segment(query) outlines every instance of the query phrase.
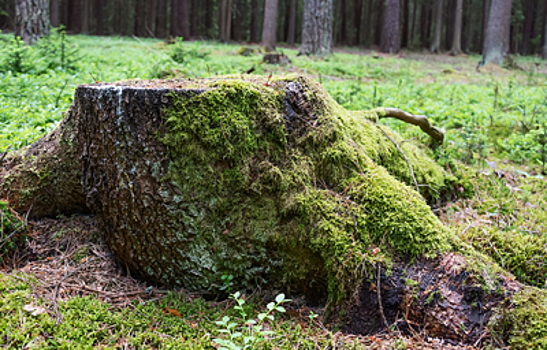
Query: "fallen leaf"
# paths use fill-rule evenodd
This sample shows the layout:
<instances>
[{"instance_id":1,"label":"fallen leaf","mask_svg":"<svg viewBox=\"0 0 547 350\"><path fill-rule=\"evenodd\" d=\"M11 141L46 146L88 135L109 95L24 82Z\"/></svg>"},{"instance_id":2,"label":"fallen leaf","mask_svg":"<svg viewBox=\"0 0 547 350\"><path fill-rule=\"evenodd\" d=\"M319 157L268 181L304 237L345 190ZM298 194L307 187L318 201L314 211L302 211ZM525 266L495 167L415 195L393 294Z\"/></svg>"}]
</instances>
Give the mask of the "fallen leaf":
<instances>
[{"instance_id":1,"label":"fallen leaf","mask_svg":"<svg viewBox=\"0 0 547 350\"><path fill-rule=\"evenodd\" d=\"M28 304L24 306L23 309L24 310L30 313L34 316L36 316L45 313L46 311L45 309L39 306L36 306L32 304Z\"/></svg>"},{"instance_id":2,"label":"fallen leaf","mask_svg":"<svg viewBox=\"0 0 547 350\"><path fill-rule=\"evenodd\" d=\"M183 318L182 317L179 311L175 309L166 308L165 307L164 312L169 315L174 316L181 318Z\"/></svg>"}]
</instances>

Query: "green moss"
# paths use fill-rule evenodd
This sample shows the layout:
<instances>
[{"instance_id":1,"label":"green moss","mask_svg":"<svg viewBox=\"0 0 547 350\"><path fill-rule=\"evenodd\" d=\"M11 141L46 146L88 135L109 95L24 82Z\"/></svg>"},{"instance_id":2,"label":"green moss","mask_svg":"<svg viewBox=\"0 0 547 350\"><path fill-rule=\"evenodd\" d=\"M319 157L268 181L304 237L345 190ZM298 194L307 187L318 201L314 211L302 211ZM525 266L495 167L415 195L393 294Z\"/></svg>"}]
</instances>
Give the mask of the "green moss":
<instances>
[{"instance_id":1,"label":"green moss","mask_svg":"<svg viewBox=\"0 0 547 350\"><path fill-rule=\"evenodd\" d=\"M21 231L24 227L24 222L18 218L13 215L8 206L7 202L0 200L0 233L1 231L0 240L0 262L2 261L3 255L10 251L15 249L17 245L21 243L25 240L25 236L14 236L9 238L11 234L15 233L15 231Z\"/></svg>"},{"instance_id":2,"label":"green moss","mask_svg":"<svg viewBox=\"0 0 547 350\"><path fill-rule=\"evenodd\" d=\"M507 341L511 348L516 350L523 349L547 349L547 291L529 287L522 287L524 288L511 298L506 300L504 304L499 307L496 313L491 319L489 326L495 342L496 347L501 341Z\"/></svg>"},{"instance_id":3,"label":"green moss","mask_svg":"<svg viewBox=\"0 0 547 350\"><path fill-rule=\"evenodd\" d=\"M521 282L539 287L543 287L547 276L547 271L546 267L547 259L546 249L547 245L547 238L541 235L534 235L513 231L502 231L494 227L488 227L473 227L466 230L462 239L470 244L477 250L483 252L488 255L497 263L513 274Z\"/></svg>"},{"instance_id":4,"label":"green moss","mask_svg":"<svg viewBox=\"0 0 547 350\"><path fill-rule=\"evenodd\" d=\"M185 225L177 228L177 240L185 245L181 266L196 273L181 277L185 287L204 288L220 284L224 273L233 274L241 286L249 288L267 281L294 285L295 281L307 281L324 278L331 281L330 296L342 300L353 285L359 282L368 264L398 254L412 257L431 256L449 248L448 231L432 213L422 197L414 189L407 164L391 142L383 135L378 126L359 113L350 113L334 102L321 86L303 77L292 76L270 79L245 76L201 81L195 84L206 87L204 92L188 98L176 98L173 109L165 111L168 133L161 139L167 147L171 161L168 176L162 180L175 186L180 205L173 210L173 215L184 218ZM407 142L402 146L409 157L418 181L430 186L434 193L448 188L451 179L428 155L427 151L415 144ZM322 261L325 276L310 274L318 268L306 263ZM383 243L381 254L370 251ZM384 127L395 138L401 139L390 130Z\"/></svg>"}]
</instances>

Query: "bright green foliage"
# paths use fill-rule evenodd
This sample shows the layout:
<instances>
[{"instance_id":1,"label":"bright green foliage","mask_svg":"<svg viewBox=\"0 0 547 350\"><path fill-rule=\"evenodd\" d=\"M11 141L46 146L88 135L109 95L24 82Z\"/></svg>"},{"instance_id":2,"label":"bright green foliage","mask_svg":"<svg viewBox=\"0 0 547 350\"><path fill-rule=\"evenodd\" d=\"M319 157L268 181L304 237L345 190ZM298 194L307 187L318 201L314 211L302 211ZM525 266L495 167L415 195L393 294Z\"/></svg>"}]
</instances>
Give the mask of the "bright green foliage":
<instances>
[{"instance_id":1,"label":"bright green foliage","mask_svg":"<svg viewBox=\"0 0 547 350\"><path fill-rule=\"evenodd\" d=\"M497 314L492 317L489 326L495 341L498 341L494 345L498 345L500 341L507 341L513 350L530 349L539 350L547 348L547 292L533 287L522 287L524 288L509 299L497 310Z\"/></svg>"},{"instance_id":2,"label":"bright green foliage","mask_svg":"<svg viewBox=\"0 0 547 350\"><path fill-rule=\"evenodd\" d=\"M432 213L422 197L411 186L408 166L394 146L379 130L380 126L357 113L348 112L331 99L320 85L302 77L292 76L270 79L249 76L196 81L197 86L207 87L206 92L187 98L177 98L172 109L165 111L169 131L163 139L172 160L167 181L177 183L182 204L186 198L192 198L184 211L174 210L173 215L184 217L188 229L178 233L189 246L184 253L189 258L179 263L196 262L192 267L203 279L184 275L184 285L202 289L214 283L221 285L221 277L228 273L247 289L273 272L283 280L295 283L309 281L312 266L306 266L304 255L319 256L328 276L337 286L331 289L331 297L343 295L351 280L359 281L361 276L353 276L358 267L381 257L370 254L369 249L384 243L382 257L401 253L413 257L430 256L449 248L447 230ZM440 192L449 189L451 178L416 144L409 142L404 145L418 179ZM317 119L317 126L300 126L296 116L288 123L283 107L287 102L285 88L288 84L301 84ZM205 246L213 246L213 253L203 254ZM386 128L393 137L399 140L398 136Z\"/></svg>"},{"instance_id":3,"label":"bright green foliage","mask_svg":"<svg viewBox=\"0 0 547 350\"><path fill-rule=\"evenodd\" d=\"M190 60L195 59L204 59L211 53L208 51L201 51L195 47L185 45L181 38L177 38L175 44L170 46L170 56L172 59L174 61L181 64L186 63Z\"/></svg>"}]
</instances>

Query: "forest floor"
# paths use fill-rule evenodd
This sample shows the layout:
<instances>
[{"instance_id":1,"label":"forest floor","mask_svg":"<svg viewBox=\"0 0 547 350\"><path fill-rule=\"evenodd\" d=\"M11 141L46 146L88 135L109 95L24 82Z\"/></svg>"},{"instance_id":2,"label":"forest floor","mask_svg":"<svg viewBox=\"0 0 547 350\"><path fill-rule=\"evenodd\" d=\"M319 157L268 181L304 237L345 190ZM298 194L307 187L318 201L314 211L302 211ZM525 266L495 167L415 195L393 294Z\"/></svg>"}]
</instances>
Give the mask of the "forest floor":
<instances>
[{"instance_id":1,"label":"forest floor","mask_svg":"<svg viewBox=\"0 0 547 350\"><path fill-rule=\"evenodd\" d=\"M280 47L292 62L285 66L263 64L261 54L240 55L241 46L204 42L167 44L160 40L111 37L103 38L76 36L68 38L65 62L58 61L59 49L49 56L35 48L27 52L28 61L22 61L23 71L15 72L9 62L10 50L0 50L0 177L3 151L18 149L33 142L56 126L69 106L76 86L94 81L211 76L242 73L254 66L254 74L279 74L297 72L310 75L321 82L338 103L351 110L371 109L378 106L393 107L429 116L433 123L448 130L445 145L434 153L438 162L465 180L454 200L434 207L435 214L465 241L484 252L521 282L542 288L547 278L547 238L546 156L545 141L547 118L547 62L534 57L515 58L515 65L509 69L491 66L475 70L480 57L476 55L455 57L413 51L391 56L339 47L333 55L324 59L296 56L296 50ZM129 275L126 267L118 265L110 254L91 216L60 217L33 221L0 205L2 216L0 239L0 348L18 349L45 348L59 349L116 348L217 349L215 341L228 326L218 322L227 316L240 327L243 315L235 299L211 299L208 295L147 285ZM323 306L307 305L303 297L287 294L286 312L277 314L275 320L265 326L274 333L266 335L262 347L272 349L461 349L485 347L487 339L471 346L428 337L422 331L404 335L394 326L380 334L357 336L343 333L322 321ZM246 300L242 310L251 315L261 312L281 291L267 290L253 291L239 300ZM405 137L428 141L422 133L403 123L390 121L388 125ZM25 223L26 230L6 241L9 232L4 232L8 218ZM520 251L506 245L507 240L518 240ZM48 44L54 48L64 39L59 37ZM4 34L0 38L9 45L10 37ZM228 280L225 287L227 292L234 293Z\"/></svg>"}]
</instances>

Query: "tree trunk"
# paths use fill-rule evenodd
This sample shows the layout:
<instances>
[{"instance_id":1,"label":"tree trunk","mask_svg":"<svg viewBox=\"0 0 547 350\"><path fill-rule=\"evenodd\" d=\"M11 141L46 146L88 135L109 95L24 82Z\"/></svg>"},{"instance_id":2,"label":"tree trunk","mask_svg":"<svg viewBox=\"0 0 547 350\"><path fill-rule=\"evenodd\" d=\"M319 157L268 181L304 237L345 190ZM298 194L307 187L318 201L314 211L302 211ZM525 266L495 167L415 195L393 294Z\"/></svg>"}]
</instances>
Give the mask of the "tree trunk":
<instances>
[{"instance_id":1,"label":"tree trunk","mask_svg":"<svg viewBox=\"0 0 547 350\"><path fill-rule=\"evenodd\" d=\"M258 6L258 0L251 0L251 18L250 37L250 41L253 43L257 43L259 40L258 35L259 31L258 26L258 15L259 11Z\"/></svg>"},{"instance_id":2,"label":"tree trunk","mask_svg":"<svg viewBox=\"0 0 547 350\"><path fill-rule=\"evenodd\" d=\"M178 15L180 34L186 41L190 38L190 18L188 2L190 0L179 0L178 5Z\"/></svg>"},{"instance_id":3,"label":"tree trunk","mask_svg":"<svg viewBox=\"0 0 547 350\"><path fill-rule=\"evenodd\" d=\"M493 63L498 65L502 64L509 49L509 33L510 25L512 0L497 0L495 6L493 3L490 9L490 12L482 58L479 64L479 68L489 63Z\"/></svg>"},{"instance_id":4,"label":"tree trunk","mask_svg":"<svg viewBox=\"0 0 547 350\"><path fill-rule=\"evenodd\" d=\"M400 5L399 0L385 0L385 11L384 22L382 32L380 51L386 53L394 54L399 52L400 48L399 33L399 19Z\"/></svg>"},{"instance_id":5,"label":"tree trunk","mask_svg":"<svg viewBox=\"0 0 547 350\"><path fill-rule=\"evenodd\" d=\"M409 3L410 0L403 0L403 19L402 23L401 40L401 47L406 48L410 45L408 45L409 23L410 22L409 18L410 14Z\"/></svg>"},{"instance_id":6,"label":"tree trunk","mask_svg":"<svg viewBox=\"0 0 547 350\"><path fill-rule=\"evenodd\" d=\"M278 0L266 0L265 5L263 27L261 45L268 51L275 51L276 41L277 10L278 8Z\"/></svg>"},{"instance_id":7,"label":"tree trunk","mask_svg":"<svg viewBox=\"0 0 547 350\"><path fill-rule=\"evenodd\" d=\"M339 20L335 20L334 24L335 23L339 22L340 28L339 39L337 43L341 45L347 45L348 40L347 35L347 7L346 0L340 0L340 4L339 13L340 15Z\"/></svg>"},{"instance_id":8,"label":"tree trunk","mask_svg":"<svg viewBox=\"0 0 547 350\"><path fill-rule=\"evenodd\" d=\"M170 34L173 38L174 37L180 36L180 31L179 26L180 28L179 17L179 12L178 10L179 6L178 2L181 0L170 0Z\"/></svg>"},{"instance_id":9,"label":"tree trunk","mask_svg":"<svg viewBox=\"0 0 547 350\"><path fill-rule=\"evenodd\" d=\"M157 6L156 21L156 36L159 38L166 38L167 36L167 0L158 0Z\"/></svg>"},{"instance_id":10,"label":"tree trunk","mask_svg":"<svg viewBox=\"0 0 547 350\"><path fill-rule=\"evenodd\" d=\"M54 27L59 27L60 23L59 10L59 4L58 0L51 0L50 7L50 12L51 26Z\"/></svg>"},{"instance_id":11,"label":"tree trunk","mask_svg":"<svg viewBox=\"0 0 547 350\"><path fill-rule=\"evenodd\" d=\"M484 47L487 29L488 23L488 19L490 7L490 0L483 0L482 17L482 21L481 42L481 54Z\"/></svg>"},{"instance_id":12,"label":"tree trunk","mask_svg":"<svg viewBox=\"0 0 547 350\"><path fill-rule=\"evenodd\" d=\"M528 51L529 43L532 36L533 23L535 20L537 8L537 2L533 0L526 0L526 9L524 25L523 40L522 44L521 55L527 55Z\"/></svg>"},{"instance_id":13,"label":"tree trunk","mask_svg":"<svg viewBox=\"0 0 547 350\"><path fill-rule=\"evenodd\" d=\"M462 21L463 7L463 0L456 0L456 10L454 14L454 29L453 33L452 42L451 55L455 56L462 53L461 46Z\"/></svg>"},{"instance_id":14,"label":"tree trunk","mask_svg":"<svg viewBox=\"0 0 547 350\"><path fill-rule=\"evenodd\" d=\"M70 2L69 3L70 11L69 9L68 28L67 28L71 33L76 34L81 33L82 29L82 0L66 0Z\"/></svg>"},{"instance_id":15,"label":"tree trunk","mask_svg":"<svg viewBox=\"0 0 547 350\"><path fill-rule=\"evenodd\" d=\"M146 19L146 35L151 37L155 37L155 28L156 16L157 0L148 0L146 3L147 8Z\"/></svg>"},{"instance_id":16,"label":"tree trunk","mask_svg":"<svg viewBox=\"0 0 547 350\"><path fill-rule=\"evenodd\" d=\"M374 44L378 46L382 45L381 44L381 40L383 31L382 32L383 26L383 19L385 15L384 6L384 1L386 0L376 0L376 8L375 23L374 40Z\"/></svg>"},{"instance_id":17,"label":"tree trunk","mask_svg":"<svg viewBox=\"0 0 547 350\"><path fill-rule=\"evenodd\" d=\"M49 28L50 24L49 20L50 16L49 9L49 0L16 0L15 13L15 36L20 38L27 44L33 44L42 37L49 34Z\"/></svg>"},{"instance_id":18,"label":"tree trunk","mask_svg":"<svg viewBox=\"0 0 547 350\"><path fill-rule=\"evenodd\" d=\"M95 8L96 28L96 35L101 36L104 34L104 30L103 25L104 27L103 8L103 0L95 0Z\"/></svg>"},{"instance_id":19,"label":"tree trunk","mask_svg":"<svg viewBox=\"0 0 547 350\"><path fill-rule=\"evenodd\" d=\"M81 18L82 28L81 32L85 34L89 34L90 27L89 24L90 15L89 14L90 4L90 0L82 0L82 5Z\"/></svg>"},{"instance_id":20,"label":"tree trunk","mask_svg":"<svg viewBox=\"0 0 547 350\"><path fill-rule=\"evenodd\" d=\"M435 32L432 46L431 47L431 53L442 53L441 45L442 23L443 14L444 0L437 0L435 10Z\"/></svg>"},{"instance_id":21,"label":"tree trunk","mask_svg":"<svg viewBox=\"0 0 547 350\"><path fill-rule=\"evenodd\" d=\"M200 7L201 1L199 0L192 0L191 3L191 20L190 37L195 38L196 38L200 35L199 30L199 21Z\"/></svg>"},{"instance_id":22,"label":"tree trunk","mask_svg":"<svg viewBox=\"0 0 547 350\"><path fill-rule=\"evenodd\" d=\"M232 37L232 24L233 4L233 0L228 0L227 4L226 13L226 30L225 28L226 34L226 40L229 41Z\"/></svg>"},{"instance_id":23,"label":"tree trunk","mask_svg":"<svg viewBox=\"0 0 547 350\"><path fill-rule=\"evenodd\" d=\"M542 55L543 59L547 59L547 3L543 6L545 6L544 10L543 27L543 50Z\"/></svg>"},{"instance_id":24,"label":"tree trunk","mask_svg":"<svg viewBox=\"0 0 547 350\"><path fill-rule=\"evenodd\" d=\"M297 4L297 0L290 0L290 4L288 20L288 25L287 44L291 46L295 45L296 31L296 20Z\"/></svg>"},{"instance_id":25,"label":"tree trunk","mask_svg":"<svg viewBox=\"0 0 547 350\"><path fill-rule=\"evenodd\" d=\"M226 42L228 39L226 36L226 22L227 4L227 0L220 0L219 17L219 37L222 42Z\"/></svg>"},{"instance_id":26,"label":"tree trunk","mask_svg":"<svg viewBox=\"0 0 547 350\"><path fill-rule=\"evenodd\" d=\"M307 54L324 56L330 54L332 51L332 26L333 4L332 0L304 0L304 12L302 35L302 44L299 51L299 54Z\"/></svg>"}]
</instances>

